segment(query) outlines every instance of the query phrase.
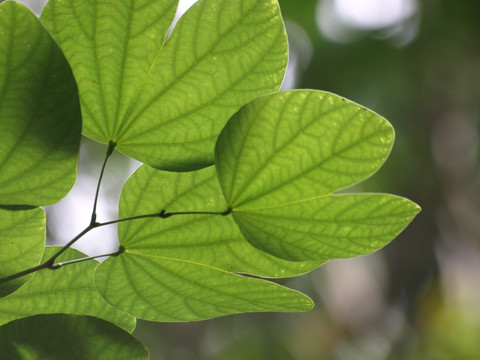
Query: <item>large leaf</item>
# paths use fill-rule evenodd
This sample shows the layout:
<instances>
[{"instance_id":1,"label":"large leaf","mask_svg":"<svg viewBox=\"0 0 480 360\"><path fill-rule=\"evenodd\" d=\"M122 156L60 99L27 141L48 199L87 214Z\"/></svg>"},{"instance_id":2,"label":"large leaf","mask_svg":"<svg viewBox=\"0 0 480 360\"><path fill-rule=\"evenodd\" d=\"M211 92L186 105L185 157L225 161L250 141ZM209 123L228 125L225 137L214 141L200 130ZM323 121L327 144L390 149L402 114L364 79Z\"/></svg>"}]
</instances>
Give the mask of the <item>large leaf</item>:
<instances>
[{"instance_id":1,"label":"large leaf","mask_svg":"<svg viewBox=\"0 0 480 360\"><path fill-rule=\"evenodd\" d=\"M313 305L310 299L303 294L264 280L246 277L205 265L180 259L174 259L166 257L128 252L117 257L108 259L100 265L95 274L97 288L107 301L116 307L139 318L156 321L193 321L207 319L237 313L274 311L281 312L309 311Z\"/></svg>"},{"instance_id":2,"label":"large leaf","mask_svg":"<svg viewBox=\"0 0 480 360\"><path fill-rule=\"evenodd\" d=\"M0 133L2 137L0 144L0 204L14 204L47 205L57 202L69 191L75 181L81 126L77 88L72 74L67 62L56 44L34 15L25 6L11 1L0 4Z\"/></svg>"},{"instance_id":3,"label":"large leaf","mask_svg":"<svg viewBox=\"0 0 480 360\"><path fill-rule=\"evenodd\" d=\"M289 262L259 251L245 240L231 216L211 215L206 214L173 216L167 219L149 218L119 223L119 242L130 252L185 260L210 266L230 272L241 273L264 277L287 277L303 274L319 266L320 262ZM193 211L224 212L227 206L218 183L215 168L211 167L190 173L173 173L156 170L143 165L130 178L125 185L120 198L119 209L120 218L156 213L163 209L169 212Z\"/></svg>"},{"instance_id":4,"label":"large leaf","mask_svg":"<svg viewBox=\"0 0 480 360\"><path fill-rule=\"evenodd\" d=\"M13 211L0 208L0 278L6 277L13 274L38 265L43 254L45 242L45 214L43 210L38 208L27 210L17 210ZM4 296L15 290L30 277L23 277L1 284L0 285L0 296Z\"/></svg>"},{"instance_id":5,"label":"large leaf","mask_svg":"<svg viewBox=\"0 0 480 360\"><path fill-rule=\"evenodd\" d=\"M139 341L123 330L108 322L94 317L59 314L53 315L39 315L15 321L0 327L0 346L2 359L16 360L37 359L60 360L68 359L89 360L97 359L102 360L148 360L148 351Z\"/></svg>"},{"instance_id":6,"label":"large leaf","mask_svg":"<svg viewBox=\"0 0 480 360\"><path fill-rule=\"evenodd\" d=\"M62 313L94 316L105 319L130 332L135 328L135 318L114 308L104 301L96 289L93 280L93 272L98 263L95 259L70 265L55 270L43 270L35 273L31 280L11 294L0 299L0 324L4 324L13 320L40 314ZM69 249L59 257L58 261L66 261L86 256L77 250ZM49 259L60 247L46 247L44 256L44 260Z\"/></svg>"},{"instance_id":7,"label":"large leaf","mask_svg":"<svg viewBox=\"0 0 480 360\"><path fill-rule=\"evenodd\" d=\"M244 273L270 277L277 277L297 275L310 270L321 263L290 263L260 252L250 245L242 236L230 216L198 214L172 216L165 219L157 218L140 219L119 224L120 244L126 251L118 257L109 259L100 265L95 274L96 286L105 298L116 307L138 317L159 321L186 321L206 319L234 313L260 311L300 311L311 309L311 301L301 294L264 280L241 276L235 273ZM188 173L166 173L143 166L129 179L120 197L120 218L160 212L164 208L167 212L184 211L200 211L221 212L227 209L219 187L214 167Z\"/></svg>"},{"instance_id":8,"label":"large leaf","mask_svg":"<svg viewBox=\"0 0 480 360\"><path fill-rule=\"evenodd\" d=\"M403 230L418 212L419 207L406 199L384 194L367 194L333 195L334 191L353 185L372 175L387 158L394 140L394 131L390 124L380 116L358 105L332 94L318 91L292 91L262 97L248 104L232 117L220 135L215 150L217 171L223 192L234 217L242 232L253 245L278 257L290 260L315 260L354 256L369 253L384 246Z\"/></svg>"},{"instance_id":9,"label":"large leaf","mask_svg":"<svg viewBox=\"0 0 480 360\"><path fill-rule=\"evenodd\" d=\"M174 29L168 41L164 44L165 33L173 17L177 1L169 0L127 0L121 1L91 0L87 1L51 0L44 9L41 19L59 43L70 62L79 87L83 114L83 134L101 142L116 141L118 150L154 167L170 170L190 170L212 164L215 140L225 123L238 108L259 95L278 90L281 84L287 60L287 45L285 31L276 0L201 0L186 12Z\"/></svg>"}]
</instances>

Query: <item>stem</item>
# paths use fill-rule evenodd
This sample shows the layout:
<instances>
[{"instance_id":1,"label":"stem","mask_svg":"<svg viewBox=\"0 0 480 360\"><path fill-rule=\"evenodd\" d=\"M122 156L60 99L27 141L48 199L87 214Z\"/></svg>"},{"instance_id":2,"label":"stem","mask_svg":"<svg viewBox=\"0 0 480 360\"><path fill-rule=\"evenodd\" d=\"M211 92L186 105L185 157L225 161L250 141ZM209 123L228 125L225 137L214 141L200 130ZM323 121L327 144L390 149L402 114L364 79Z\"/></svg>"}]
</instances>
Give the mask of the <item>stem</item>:
<instances>
[{"instance_id":1,"label":"stem","mask_svg":"<svg viewBox=\"0 0 480 360\"><path fill-rule=\"evenodd\" d=\"M30 274L43 269L46 268L45 263L43 263L39 265L23 271L16 273L6 277L0 279L0 284L3 283L22 277Z\"/></svg>"},{"instance_id":2,"label":"stem","mask_svg":"<svg viewBox=\"0 0 480 360\"><path fill-rule=\"evenodd\" d=\"M54 261L77 241L92 229L102 225L96 222L96 210L100 188L101 183L108 158L111 156L116 145L117 142L109 141L107 150L102 166L96 190L90 224L82 231L69 242L65 245L56 253L46 261L36 266L0 279L0 284L9 281L19 278L43 269L50 268L54 268Z\"/></svg>"},{"instance_id":3,"label":"stem","mask_svg":"<svg viewBox=\"0 0 480 360\"><path fill-rule=\"evenodd\" d=\"M123 218L102 223L96 223L96 227L104 226L121 222L139 219L146 218L153 218L158 217L164 219L168 218L175 215L219 215L224 216L228 215L233 211L230 208L222 212L213 212L203 211L195 212L191 211L183 212L171 212L167 213L163 208L159 213L155 213L140 215L129 217Z\"/></svg>"},{"instance_id":4,"label":"stem","mask_svg":"<svg viewBox=\"0 0 480 360\"><path fill-rule=\"evenodd\" d=\"M145 218L154 218L156 217L164 219L177 215L218 215L225 216L229 215L232 211L230 207L226 210L222 212L201 211L167 212L163 208L159 213L155 213L133 216L101 223L96 222L96 209L101 182L107 161L117 144L111 141L110 140L107 152L102 167L97 186L92 213L91 221L89 225L46 261L36 266L0 279L0 284L25 276L43 269L58 269L64 266L105 256L118 256L126 250L121 246L118 251L108 254L98 255L57 263L55 265L55 260L82 237L90 231L95 228L122 222Z\"/></svg>"},{"instance_id":5,"label":"stem","mask_svg":"<svg viewBox=\"0 0 480 360\"><path fill-rule=\"evenodd\" d=\"M121 254L125 251L124 247L121 246L116 252L112 252L112 253L98 255L81 258L63 262L57 263L50 266L49 269L55 270L60 268L66 265L70 265L72 264L81 262L94 259L101 257L111 256L115 257Z\"/></svg>"},{"instance_id":6,"label":"stem","mask_svg":"<svg viewBox=\"0 0 480 360\"><path fill-rule=\"evenodd\" d=\"M65 245L55 254L49 259L45 262L53 266L55 260L69 248L77 241L87 233L94 228L99 226L99 223L96 222L96 209L98 201L99 193L101 184L107 161L112 154L117 142L109 141L107 150L102 166L97 185L96 190L92 212L90 224L81 232Z\"/></svg>"},{"instance_id":7,"label":"stem","mask_svg":"<svg viewBox=\"0 0 480 360\"><path fill-rule=\"evenodd\" d=\"M167 218L176 215L199 215L203 214L210 215L218 215L225 216L229 215L232 211L232 210L233 209L229 208L228 209L222 212L216 212L202 211L196 212L192 211L180 212L171 212L167 213L166 210L161 210L161 212L157 215L161 218Z\"/></svg>"},{"instance_id":8,"label":"stem","mask_svg":"<svg viewBox=\"0 0 480 360\"><path fill-rule=\"evenodd\" d=\"M116 145L116 142L110 141L109 140L107 152L102 166L99 178L97 185L94 201L90 225L94 224L96 221L96 209L98 201L99 193L102 180L107 161L110 156L111 156Z\"/></svg>"},{"instance_id":9,"label":"stem","mask_svg":"<svg viewBox=\"0 0 480 360\"><path fill-rule=\"evenodd\" d=\"M85 261L105 256L118 256L126 250L121 246L117 252L108 254L98 255L57 263L55 265L55 260L82 237L94 228L105 226L117 223L145 218L154 218L156 217L164 219L177 215L215 215L228 216L233 210L229 208L222 212L216 212L202 211L196 212L192 211L178 212L170 212L168 213L163 209L158 213L147 214L123 218L101 223L95 222L91 223L50 258L41 264L36 266L0 279L0 284L25 276L43 269L50 269L54 270L63 267L63 266Z\"/></svg>"},{"instance_id":10,"label":"stem","mask_svg":"<svg viewBox=\"0 0 480 360\"><path fill-rule=\"evenodd\" d=\"M93 223L95 224L91 224L61 248L61 249L45 262L45 263L49 263L49 266L52 266L55 260L69 248L77 241L91 230L96 227L98 227L98 223Z\"/></svg>"}]
</instances>

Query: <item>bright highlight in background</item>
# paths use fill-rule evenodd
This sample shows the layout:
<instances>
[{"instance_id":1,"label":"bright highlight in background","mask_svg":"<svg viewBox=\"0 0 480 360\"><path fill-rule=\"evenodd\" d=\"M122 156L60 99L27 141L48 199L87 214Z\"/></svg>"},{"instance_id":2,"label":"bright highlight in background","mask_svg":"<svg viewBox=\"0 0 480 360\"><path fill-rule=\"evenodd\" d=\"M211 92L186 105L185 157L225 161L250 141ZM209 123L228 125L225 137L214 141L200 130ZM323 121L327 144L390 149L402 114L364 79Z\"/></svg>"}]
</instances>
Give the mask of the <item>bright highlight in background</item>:
<instances>
[{"instance_id":1,"label":"bright highlight in background","mask_svg":"<svg viewBox=\"0 0 480 360\"><path fill-rule=\"evenodd\" d=\"M340 20L344 23L360 29L377 29L391 26L403 21L414 14L417 9L417 4L415 0L364 0L360 1L356 0L334 0L334 8Z\"/></svg>"},{"instance_id":2,"label":"bright highlight in background","mask_svg":"<svg viewBox=\"0 0 480 360\"><path fill-rule=\"evenodd\" d=\"M348 42L355 41L365 36L364 31L377 31L376 35L382 38L392 38L397 45L401 46L407 44L416 37L418 30L418 0L319 0L316 15L318 27L322 34L330 40L338 42Z\"/></svg>"}]
</instances>

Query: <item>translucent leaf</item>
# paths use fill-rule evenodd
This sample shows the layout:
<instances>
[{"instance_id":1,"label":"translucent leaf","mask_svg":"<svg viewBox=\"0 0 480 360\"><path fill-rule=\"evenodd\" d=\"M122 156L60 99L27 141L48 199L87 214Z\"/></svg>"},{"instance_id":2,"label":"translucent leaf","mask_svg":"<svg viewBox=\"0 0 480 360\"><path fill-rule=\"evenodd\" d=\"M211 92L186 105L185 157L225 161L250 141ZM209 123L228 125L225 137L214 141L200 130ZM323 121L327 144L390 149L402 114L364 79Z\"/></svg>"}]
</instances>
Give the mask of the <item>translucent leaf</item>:
<instances>
[{"instance_id":1,"label":"translucent leaf","mask_svg":"<svg viewBox=\"0 0 480 360\"><path fill-rule=\"evenodd\" d=\"M154 167L170 170L191 170L212 164L216 137L231 115L246 103L261 94L278 90L281 84L287 61L287 47L286 36L277 1L243 0L201 0L188 10L175 27L168 41L164 43L165 34L174 14L177 1L167 0L129 0L121 1L93 0L87 1L51 0L44 9L41 19L58 41L71 65L79 86L84 120L82 133L100 142L116 141L118 150Z\"/></svg>"},{"instance_id":2,"label":"translucent leaf","mask_svg":"<svg viewBox=\"0 0 480 360\"><path fill-rule=\"evenodd\" d=\"M231 216L211 215L180 215L165 219L149 218L119 223L119 230L120 243L130 252L161 256L189 261L215 267L230 272L241 273L265 277L287 277L303 274L322 264L318 262L290 262L279 259L256 249L245 240ZM224 212L227 206L220 188L214 167L188 173L173 173L156 170L143 165L130 178L125 185L120 198L119 211L120 218L156 213L164 209L168 212L195 211Z\"/></svg>"},{"instance_id":3,"label":"translucent leaf","mask_svg":"<svg viewBox=\"0 0 480 360\"><path fill-rule=\"evenodd\" d=\"M118 360L148 360L148 351L142 344L127 332L106 321L94 317L59 314L52 315L39 315L15 321L0 327L0 344L2 358L14 360L27 359L45 359L58 360L62 359L83 360L87 359Z\"/></svg>"},{"instance_id":4,"label":"translucent leaf","mask_svg":"<svg viewBox=\"0 0 480 360\"><path fill-rule=\"evenodd\" d=\"M311 301L304 295L264 280L241 276L235 273L244 273L270 277L292 276L305 273L321 263L290 263L260 252L245 241L230 216L199 214L173 216L163 219L157 217L124 222L119 224L119 239L126 252L117 257L108 259L94 272L97 287L104 297L116 307L138 317L159 321L188 321L206 319L234 313L261 311L303 311L311 308ZM217 181L214 167L188 173L170 173L158 171L143 165L126 183L120 199L120 218L159 212L165 208L167 212L184 211L202 211L221 212L227 209Z\"/></svg>"},{"instance_id":5,"label":"translucent leaf","mask_svg":"<svg viewBox=\"0 0 480 360\"><path fill-rule=\"evenodd\" d=\"M27 210L17 210L13 211L0 208L0 278L6 277L13 274L34 266L38 265L43 254L45 242L45 214L43 210L38 208ZM0 285L0 296L4 296L15 290L30 277L26 276L1 284Z\"/></svg>"},{"instance_id":6,"label":"translucent leaf","mask_svg":"<svg viewBox=\"0 0 480 360\"><path fill-rule=\"evenodd\" d=\"M96 285L101 294L114 306L137 317L155 321L193 321L207 319L237 313L265 311L289 312L310 310L312 306L311 300L303 294L264 280L241 276L209 266L180 259L131 252L127 251L120 256L108 259L100 265L95 274Z\"/></svg>"},{"instance_id":7,"label":"translucent leaf","mask_svg":"<svg viewBox=\"0 0 480 360\"><path fill-rule=\"evenodd\" d=\"M93 272L98 263L95 259L79 263L66 266L56 270L42 270L34 274L31 280L11 294L0 299L0 324L4 324L13 320L39 314L45 314L62 313L94 316L105 319L130 332L135 328L135 318L114 308L104 301L96 289L93 280ZM59 257L59 261L66 261L87 256L75 249L69 249ZM46 247L44 257L44 261L58 251L59 247Z\"/></svg>"},{"instance_id":8,"label":"translucent leaf","mask_svg":"<svg viewBox=\"0 0 480 360\"><path fill-rule=\"evenodd\" d=\"M25 7L18 3L8 1L0 5L0 133L2 137L0 144L0 204L14 204L47 205L57 202L72 188L75 179L81 128L80 109L76 85L68 64L58 47L34 15Z\"/></svg>"},{"instance_id":9,"label":"translucent leaf","mask_svg":"<svg viewBox=\"0 0 480 360\"><path fill-rule=\"evenodd\" d=\"M220 135L215 150L217 171L222 189L228 204L233 210L233 217L248 240L259 249L288 260L315 260L354 256L369 253L383 247L402 231L419 211L419 207L406 199L385 194L368 194L334 195L333 192L355 184L372 175L388 157L394 138L393 128L385 119L358 105L332 94L318 91L292 91L261 97L243 107L228 123Z\"/></svg>"}]
</instances>

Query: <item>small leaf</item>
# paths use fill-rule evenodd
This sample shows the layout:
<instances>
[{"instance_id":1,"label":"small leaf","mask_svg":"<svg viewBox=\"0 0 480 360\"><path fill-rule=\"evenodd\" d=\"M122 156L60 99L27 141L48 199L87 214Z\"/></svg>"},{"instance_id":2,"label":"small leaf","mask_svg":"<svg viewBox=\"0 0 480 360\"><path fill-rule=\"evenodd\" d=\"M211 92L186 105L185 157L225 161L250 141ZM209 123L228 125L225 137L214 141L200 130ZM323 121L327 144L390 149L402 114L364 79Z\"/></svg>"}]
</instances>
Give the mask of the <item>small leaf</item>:
<instances>
[{"instance_id":1,"label":"small leaf","mask_svg":"<svg viewBox=\"0 0 480 360\"><path fill-rule=\"evenodd\" d=\"M13 320L39 314L63 313L94 316L105 319L130 332L135 328L135 318L112 307L106 303L97 291L93 282L93 272L99 261L89 260L81 263L69 265L56 270L42 270L34 274L31 280L11 294L0 299L0 324L4 324ZM59 257L59 261L67 261L87 256L82 253L73 249L69 249ZM60 247L46 247L43 261L54 255Z\"/></svg>"},{"instance_id":2,"label":"small leaf","mask_svg":"<svg viewBox=\"0 0 480 360\"><path fill-rule=\"evenodd\" d=\"M59 314L52 315L39 315L15 321L0 327L0 344L2 358L11 360L30 359L74 359L83 360L87 359L118 360L148 360L148 351L142 344L127 332L106 321L94 317Z\"/></svg>"},{"instance_id":3,"label":"small leaf","mask_svg":"<svg viewBox=\"0 0 480 360\"><path fill-rule=\"evenodd\" d=\"M15 211L0 209L0 278L8 276L39 264L44 250L45 242L45 214L42 209L36 208L29 210L15 210ZM26 276L1 284L0 285L0 297L4 296L14 291L30 278L30 276Z\"/></svg>"},{"instance_id":4,"label":"small leaf","mask_svg":"<svg viewBox=\"0 0 480 360\"><path fill-rule=\"evenodd\" d=\"M8 1L0 5L0 133L2 137L0 144L0 204L15 205L48 205L57 202L71 189L75 180L81 127L80 110L76 85L72 74L67 62L56 44L34 15L24 6L16 2Z\"/></svg>"},{"instance_id":5,"label":"small leaf","mask_svg":"<svg viewBox=\"0 0 480 360\"><path fill-rule=\"evenodd\" d=\"M371 252L384 246L403 230L418 212L419 207L406 199L384 194L346 195L334 195L333 192L355 184L367 178L377 171L387 158L394 140L393 128L385 119L358 105L332 94L318 91L292 91L261 97L248 104L232 117L220 135L216 145L215 157L218 175L223 192L234 218L247 240L260 249L283 259L305 261L354 256Z\"/></svg>"},{"instance_id":6,"label":"small leaf","mask_svg":"<svg viewBox=\"0 0 480 360\"><path fill-rule=\"evenodd\" d=\"M173 17L177 1L167 0L89 1L51 0L45 8L41 18L60 45L69 60L79 86L84 118L82 133L100 142L116 141L118 150L153 167L169 170L192 170L213 164L213 151L216 138L230 116L243 105L259 95L278 90L281 85L287 61L287 39L277 0L201 0L189 9L176 25L169 39L164 43L165 34Z\"/></svg>"},{"instance_id":7,"label":"small leaf","mask_svg":"<svg viewBox=\"0 0 480 360\"><path fill-rule=\"evenodd\" d=\"M322 263L291 263L263 253L253 247L244 239L230 216L201 214L175 215L167 218L147 218L119 223L120 245L126 249L119 257L107 259L94 273L97 287L104 297L116 307L138 317L158 321L186 321L199 320L237 313L259 311L305 311L312 307L311 301L302 294L264 280L241 276L236 273L242 273L270 277L281 277L297 275L311 270ZM119 213L120 218L156 213L165 208L167 212L184 211L224 212L226 208L213 167L189 173L168 173L142 166L127 182L122 192Z\"/></svg>"}]
</instances>

